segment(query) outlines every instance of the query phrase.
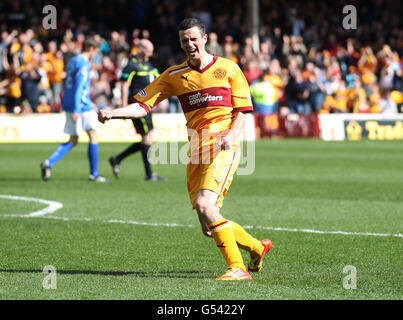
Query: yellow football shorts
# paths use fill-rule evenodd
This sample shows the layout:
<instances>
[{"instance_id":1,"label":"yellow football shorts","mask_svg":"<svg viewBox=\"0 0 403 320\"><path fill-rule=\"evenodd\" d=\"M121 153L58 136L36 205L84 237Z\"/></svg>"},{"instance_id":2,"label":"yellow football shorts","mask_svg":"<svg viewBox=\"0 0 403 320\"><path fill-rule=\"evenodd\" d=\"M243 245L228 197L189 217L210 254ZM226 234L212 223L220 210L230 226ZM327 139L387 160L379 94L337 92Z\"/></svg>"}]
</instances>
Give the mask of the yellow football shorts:
<instances>
[{"instance_id":1,"label":"yellow football shorts","mask_svg":"<svg viewBox=\"0 0 403 320\"><path fill-rule=\"evenodd\" d=\"M239 145L235 145L230 149L221 151L214 157L210 163L204 164L201 160L201 163L193 163L189 162L187 166L187 183L189 196L193 209L195 209L195 205L196 197L200 189L208 189L218 194L217 204L221 209L222 205L223 199L229 188L233 180L234 175L238 167L240 160L240 150Z\"/></svg>"}]
</instances>

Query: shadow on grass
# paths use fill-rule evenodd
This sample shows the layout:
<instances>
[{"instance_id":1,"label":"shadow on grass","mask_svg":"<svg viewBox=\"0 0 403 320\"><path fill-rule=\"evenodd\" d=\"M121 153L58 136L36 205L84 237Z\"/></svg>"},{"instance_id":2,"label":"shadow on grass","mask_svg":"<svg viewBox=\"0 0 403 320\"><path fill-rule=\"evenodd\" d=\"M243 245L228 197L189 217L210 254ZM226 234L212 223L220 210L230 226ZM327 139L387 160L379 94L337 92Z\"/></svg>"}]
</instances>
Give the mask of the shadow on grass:
<instances>
[{"instance_id":1,"label":"shadow on grass","mask_svg":"<svg viewBox=\"0 0 403 320\"><path fill-rule=\"evenodd\" d=\"M56 270L56 274L75 275L90 275L113 276L132 276L142 278L195 278L199 279L210 278L214 272L210 271L184 270L180 271L108 271L86 270ZM43 273L43 270L28 270L4 269L0 269L0 273Z\"/></svg>"}]
</instances>

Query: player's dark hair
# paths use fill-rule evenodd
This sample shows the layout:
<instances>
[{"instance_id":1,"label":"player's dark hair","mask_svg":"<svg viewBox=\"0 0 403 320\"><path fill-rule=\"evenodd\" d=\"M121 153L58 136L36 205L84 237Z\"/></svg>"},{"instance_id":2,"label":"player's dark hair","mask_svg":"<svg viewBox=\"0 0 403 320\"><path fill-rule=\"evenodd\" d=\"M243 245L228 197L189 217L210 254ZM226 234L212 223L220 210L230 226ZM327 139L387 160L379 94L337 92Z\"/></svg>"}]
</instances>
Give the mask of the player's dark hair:
<instances>
[{"instance_id":1,"label":"player's dark hair","mask_svg":"<svg viewBox=\"0 0 403 320\"><path fill-rule=\"evenodd\" d=\"M98 48L100 47L100 43L92 37L87 37L83 43L82 47L82 51L88 51L91 47Z\"/></svg>"},{"instance_id":2,"label":"player's dark hair","mask_svg":"<svg viewBox=\"0 0 403 320\"><path fill-rule=\"evenodd\" d=\"M200 31L202 36L204 36L206 28L205 27L204 23L202 23L199 19L195 18L186 18L180 23L178 27L178 31L181 31L189 29L193 27L198 27Z\"/></svg>"}]
</instances>

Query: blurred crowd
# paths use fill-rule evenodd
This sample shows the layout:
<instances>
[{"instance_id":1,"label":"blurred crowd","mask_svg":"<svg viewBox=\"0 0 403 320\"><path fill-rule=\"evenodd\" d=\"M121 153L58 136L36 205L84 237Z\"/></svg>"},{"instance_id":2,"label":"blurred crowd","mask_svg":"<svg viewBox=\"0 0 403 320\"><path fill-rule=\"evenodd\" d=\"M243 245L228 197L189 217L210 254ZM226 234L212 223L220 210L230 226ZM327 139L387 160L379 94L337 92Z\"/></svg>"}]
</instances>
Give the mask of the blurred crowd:
<instances>
[{"instance_id":1,"label":"blurred crowd","mask_svg":"<svg viewBox=\"0 0 403 320\"><path fill-rule=\"evenodd\" d=\"M91 95L98 108L117 106L121 103L121 90L120 73L132 54L136 54L139 39L148 38L155 44L155 54L151 62L162 72L169 66L183 61L184 57L180 50L176 27L184 17L196 16L205 23L208 35L207 49L211 53L231 59L240 65L250 85L255 111L262 114L281 112L312 113L386 113L391 114L402 112L403 96L403 31L401 20L403 3L391 0L341 1L336 4L322 1L259 0L259 49L255 49L248 31L247 1L235 0L231 1L183 0L129 0L109 1L105 0L71 1L67 4L57 1L53 3L57 10L57 29L45 30L42 25L42 9L46 2L41 0L5 0L0 2L0 112L28 113L60 112L65 68L70 58L79 53L84 39L89 36L95 36L102 44L98 57L93 62ZM342 23L344 16L343 7L348 4L357 7L357 29L344 29ZM171 98L168 106L155 112L181 112L178 99Z\"/></svg>"}]
</instances>

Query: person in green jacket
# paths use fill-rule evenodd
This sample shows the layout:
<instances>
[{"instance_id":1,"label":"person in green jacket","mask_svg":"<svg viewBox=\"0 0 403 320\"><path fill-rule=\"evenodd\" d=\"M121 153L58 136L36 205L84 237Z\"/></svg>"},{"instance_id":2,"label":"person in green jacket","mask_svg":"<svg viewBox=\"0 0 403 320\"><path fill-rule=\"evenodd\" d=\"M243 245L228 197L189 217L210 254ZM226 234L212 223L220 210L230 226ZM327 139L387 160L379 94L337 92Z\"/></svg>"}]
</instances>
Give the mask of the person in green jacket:
<instances>
[{"instance_id":1,"label":"person in green jacket","mask_svg":"<svg viewBox=\"0 0 403 320\"><path fill-rule=\"evenodd\" d=\"M272 84L264 80L264 74L260 78L251 83L250 88L251 96L253 101L254 107L254 112L260 114L270 114L278 112L278 104L276 100L276 94L275 89Z\"/></svg>"}]
</instances>

